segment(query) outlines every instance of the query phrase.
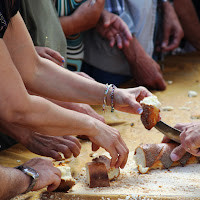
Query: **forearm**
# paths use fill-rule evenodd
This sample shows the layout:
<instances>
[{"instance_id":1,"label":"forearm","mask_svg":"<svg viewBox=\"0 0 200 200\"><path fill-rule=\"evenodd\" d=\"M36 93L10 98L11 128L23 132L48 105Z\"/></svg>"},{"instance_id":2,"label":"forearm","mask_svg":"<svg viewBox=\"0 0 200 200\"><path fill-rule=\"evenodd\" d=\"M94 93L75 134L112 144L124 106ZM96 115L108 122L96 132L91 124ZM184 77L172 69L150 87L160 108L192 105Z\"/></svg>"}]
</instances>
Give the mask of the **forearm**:
<instances>
[{"instance_id":1,"label":"forearm","mask_svg":"<svg viewBox=\"0 0 200 200\"><path fill-rule=\"evenodd\" d=\"M105 88L105 85L85 78L78 75L70 71L63 68L59 68L52 62L42 58L39 58L40 60L37 65L37 72L35 72L35 77L30 82L26 82L26 87L32 91L42 96L61 101L69 102L84 103L92 105L101 105L103 101L103 97ZM25 79L27 77L21 77Z\"/></svg>"},{"instance_id":2,"label":"forearm","mask_svg":"<svg viewBox=\"0 0 200 200\"><path fill-rule=\"evenodd\" d=\"M194 7L191 0L174 0L174 7L179 18L184 31L185 36L187 40L191 42L193 46L200 50L200 34L199 36L200 29L200 25L199 20Z\"/></svg>"},{"instance_id":3,"label":"forearm","mask_svg":"<svg viewBox=\"0 0 200 200\"><path fill-rule=\"evenodd\" d=\"M105 85L89 80L65 69L60 67L54 63L46 59L39 57L36 52L31 40L25 27L20 15L16 15L13 19L12 29L10 26L5 34L4 41L8 49L16 68L20 74L23 81L27 88L35 93L49 98L68 102L72 101L90 104L102 104L105 87ZM24 32L18 30L18 28L24 30ZM5 56L9 57L7 54ZM15 38L15 40L12 39Z\"/></svg>"},{"instance_id":4,"label":"forearm","mask_svg":"<svg viewBox=\"0 0 200 200\"><path fill-rule=\"evenodd\" d=\"M139 64L145 60L145 58L151 59L150 57L145 51L134 35L133 38L130 42L130 45L128 47L124 46L123 49L124 54L131 68L131 70L134 74L134 68L139 67L137 66L141 66L137 64Z\"/></svg>"},{"instance_id":5,"label":"forearm","mask_svg":"<svg viewBox=\"0 0 200 200\"><path fill-rule=\"evenodd\" d=\"M75 18L73 14L70 16L66 16L60 17L60 21L63 31L65 35L66 36L67 36L79 33L82 31L84 31L80 29L79 23L76 18Z\"/></svg>"},{"instance_id":6,"label":"forearm","mask_svg":"<svg viewBox=\"0 0 200 200\"><path fill-rule=\"evenodd\" d=\"M20 143L23 143L24 141L28 141L29 135L33 132L28 129L23 127L17 126L11 123L9 123L5 121L0 120L0 131L5 134L11 137Z\"/></svg>"},{"instance_id":7,"label":"forearm","mask_svg":"<svg viewBox=\"0 0 200 200\"><path fill-rule=\"evenodd\" d=\"M63 108L41 97L35 96L31 96L30 101L26 106L21 114L15 119L13 121L14 124L22 126L27 127L31 130L42 134L63 136L66 135L83 135L87 133L88 136L93 136L97 134L95 125L97 120L87 115Z\"/></svg>"},{"instance_id":8,"label":"forearm","mask_svg":"<svg viewBox=\"0 0 200 200\"><path fill-rule=\"evenodd\" d=\"M19 170L12 168L7 168L0 166L0 186L1 184L0 191L0 199L3 200L8 200L15 196L24 192L25 192L29 185L31 180L30 181L30 177L29 177Z\"/></svg>"}]
</instances>

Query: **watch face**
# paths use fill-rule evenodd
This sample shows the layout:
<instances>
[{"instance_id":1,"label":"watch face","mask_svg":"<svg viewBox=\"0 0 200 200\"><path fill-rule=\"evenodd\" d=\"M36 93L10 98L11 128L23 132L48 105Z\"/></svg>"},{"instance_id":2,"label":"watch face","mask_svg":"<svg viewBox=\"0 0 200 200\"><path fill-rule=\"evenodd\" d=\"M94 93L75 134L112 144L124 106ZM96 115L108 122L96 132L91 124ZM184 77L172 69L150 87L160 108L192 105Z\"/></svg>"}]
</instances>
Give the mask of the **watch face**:
<instances>
[{"instance_id":1,"label":"watch face","mask_svg":"<svg viewBox=\"0 0 200 200\"><path fill-rule=\"evenodd\" d=\"M39 177L39 173L36 172L33 168L26 166L21 165L15 168L20 170L25 174L31 177L32 179L32 180L29 186L25 192L21 194L24 194L32 190L34 187Z\"/></svg>"},{"instance_id":2,"label":"watch face","mask_svg":"<svg viewBox=\"0 0 200 200\"><path fill-rule=\"evenodd\" d=\"M34 179L38 178L39 176L39 175L35 170L31 168L26 166L27 167L23 167L23 169L24 173L25 173L30 176Z\"/></svg>"}]
</instances>

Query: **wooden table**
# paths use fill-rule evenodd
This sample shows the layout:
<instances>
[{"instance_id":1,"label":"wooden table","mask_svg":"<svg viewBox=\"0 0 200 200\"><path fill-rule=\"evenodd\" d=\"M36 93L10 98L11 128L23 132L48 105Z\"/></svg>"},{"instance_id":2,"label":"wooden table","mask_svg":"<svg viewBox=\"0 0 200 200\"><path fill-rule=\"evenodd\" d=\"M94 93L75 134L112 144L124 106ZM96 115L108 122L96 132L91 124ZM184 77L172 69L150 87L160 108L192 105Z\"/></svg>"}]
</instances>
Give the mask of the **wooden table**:
<instances>
[{"instance_id":1,"label":"wooden table","mask_svg":"<svg viewBox=\"0 0 200 200\"><path fill-rule=\"evenodd\" d=\"M193 165L184 167L178 167L167 170L155 170L143 175L139 175L136 168L133 159L134 150L140 143L160 143L162 139L163 135L154 128L150 131L146 130L141 123L139 116L129 114L116 111L112 114L108 109L104 116L108 124L119 130L130 150L129 160L125 169L121 171L120 177L114 182L112 182L110 188L104 188L90 189L85 182L85 171L84 167L86 162L91 160L90 154L92 153L90 142L82 141L82 148L80 156L76 159L72 159L71 164L73 176L77 179L77 183L69 193L46 193L45 189L38 192L31 192L25 195L16 197L15 199L39 199L43 200L56 199L96 200L102 199L106 200L113 199L177 199L200 199L200 165ZM162 104L162 107L170 106L174 107L172 111L161 111L162 120L172 126L179 122L190 122L195 120L190 117L195 113L200 115L200 54L192 54L185 56L176 56L170 57L165 60L165 67L164 74L165 80L169 83L165 92L153 92L158 98ZM37 156L19 145L18 145L0 153L0 164L11 167L21 164L31 158ZM190 89L199 93L198 97L188 97L188 92ZM97 112L102 114L101 107L93 107ZM97 153L100 155L105 152L102 148ZM132 87L132 82L126 85Z\"/></svg>"}]
</instances>

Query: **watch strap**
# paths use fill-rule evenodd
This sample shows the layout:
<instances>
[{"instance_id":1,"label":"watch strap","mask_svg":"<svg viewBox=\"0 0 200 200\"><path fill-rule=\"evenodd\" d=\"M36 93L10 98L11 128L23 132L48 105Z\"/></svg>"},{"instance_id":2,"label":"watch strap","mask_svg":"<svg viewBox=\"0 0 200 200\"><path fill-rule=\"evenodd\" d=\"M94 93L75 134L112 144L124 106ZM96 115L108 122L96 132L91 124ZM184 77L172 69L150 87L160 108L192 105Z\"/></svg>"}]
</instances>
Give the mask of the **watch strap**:
<instances>
[{"instance_id":1,"label":"watch strap","mask_svg":"<svg viewBox=\"0 0 200 200\"><path fill-rule=\"evenodd\" d=\"M15 168L18 169L24 173L25 174L31 177L31 182L27 189L23 194L27 193L33 189L36 184L39 177L38 171L37 173L33 168L27 166L21 165Z\"/></svg>"}]
</instances>

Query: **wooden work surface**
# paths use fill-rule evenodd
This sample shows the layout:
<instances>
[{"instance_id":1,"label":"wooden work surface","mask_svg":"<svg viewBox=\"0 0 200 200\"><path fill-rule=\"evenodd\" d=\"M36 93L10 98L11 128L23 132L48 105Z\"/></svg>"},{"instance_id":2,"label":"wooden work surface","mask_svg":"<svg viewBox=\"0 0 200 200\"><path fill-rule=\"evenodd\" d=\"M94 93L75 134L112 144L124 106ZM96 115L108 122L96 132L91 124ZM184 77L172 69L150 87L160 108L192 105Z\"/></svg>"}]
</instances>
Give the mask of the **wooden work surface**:
<instances>
[{"instance_id":1,"label":"wooden work surface","mask_svg":"<svg viewBox=\"0 0 200 200\"><path fill-rule=\"evenodd\" d=\"M85 182L85 174L84 167L86 162L91 160L91 143L82 140L82 148L80 156L76 159L71 159L72 174L76 178L77 183L69 193L48 193L44 190L37 192L31 192L23 196L16 197L15 199L30 199L45 200L54 199L59 200L63 199L92 200L130 199L200 199L200 164L183 167L178 167L167 170L157 170L151 171L147 174L139 175L136 169L133 159L134 150L140 143L160 143L162 139L163 135L154 128L150 131L146 130L141 123L139 116L123 113L116 111L112 114L108 108L105 115L106 122L120 131L121 134L130 150L129 160L124 170L121 170L121 176L114 182L112 182L110 188L104 188L90 189ZM195 119L191 119L191 114L200 114L200 58L200 54L193 54L185 56L173 56L165 60L165 65L164 76L166 81L170 81L165 92L154 92L162 104L162 107L170 106L174 107L172 111L161 111L162 120L172 126L179 122L190 122ZM6 166L12 167L20 164L37 155L31 153L21 146L17 145L12 148L0 153L0 164ZM199 93L198 97L188 97L188 92L190 89ZM102 114L100 107L94 107L97 112ZM105 152L102 148L96 153L101 154ZM127 86L131 86L130 82Z\"/></svg>"}]
</instances>

